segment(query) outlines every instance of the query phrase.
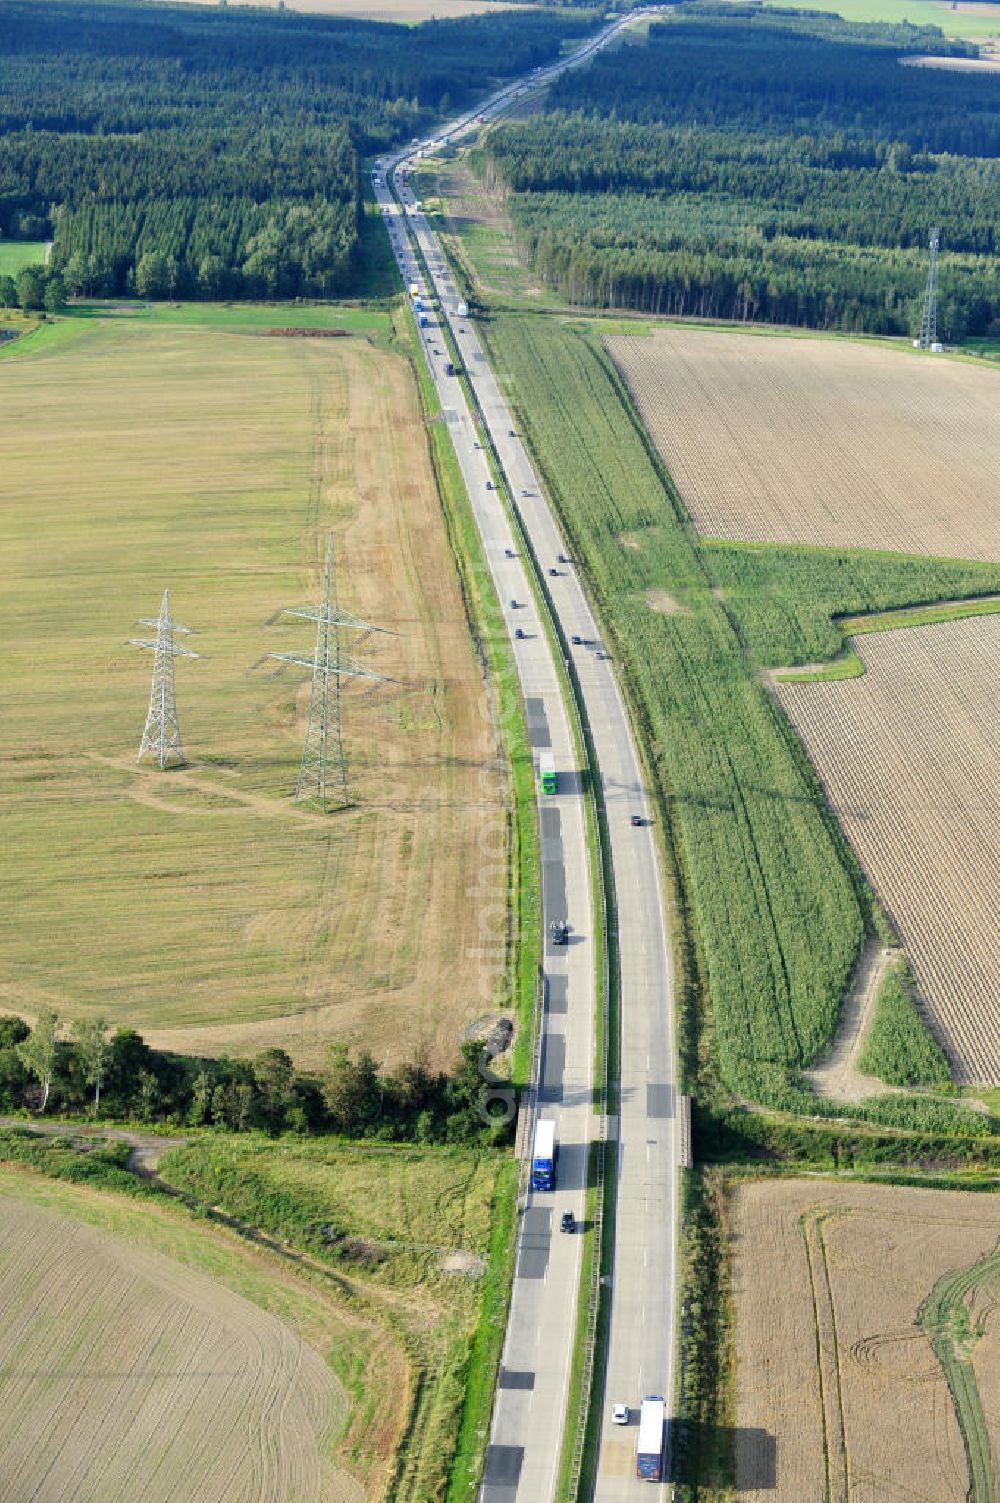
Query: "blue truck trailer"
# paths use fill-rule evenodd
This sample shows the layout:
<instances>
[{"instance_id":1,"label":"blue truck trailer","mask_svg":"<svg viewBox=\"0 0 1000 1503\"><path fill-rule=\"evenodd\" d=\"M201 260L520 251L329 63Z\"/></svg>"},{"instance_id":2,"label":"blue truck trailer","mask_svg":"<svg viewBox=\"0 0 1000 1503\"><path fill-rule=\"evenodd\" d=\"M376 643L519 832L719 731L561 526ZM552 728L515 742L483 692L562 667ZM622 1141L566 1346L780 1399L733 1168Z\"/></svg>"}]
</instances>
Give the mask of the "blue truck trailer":
<instances>
[{"instance_id":1,"label":"blue truck trailer","mask_svg":"<svg viewBox=\"0 0 1000 1503\"><path fill-rule=\"evenodd\" d=\"M555 1189L557 1149L555 1137L555 1122L551 1119L538 1119L535 1130L532 1159L531 1184L534 1190L550 1191Z\"/></svg>"}]
</instances>

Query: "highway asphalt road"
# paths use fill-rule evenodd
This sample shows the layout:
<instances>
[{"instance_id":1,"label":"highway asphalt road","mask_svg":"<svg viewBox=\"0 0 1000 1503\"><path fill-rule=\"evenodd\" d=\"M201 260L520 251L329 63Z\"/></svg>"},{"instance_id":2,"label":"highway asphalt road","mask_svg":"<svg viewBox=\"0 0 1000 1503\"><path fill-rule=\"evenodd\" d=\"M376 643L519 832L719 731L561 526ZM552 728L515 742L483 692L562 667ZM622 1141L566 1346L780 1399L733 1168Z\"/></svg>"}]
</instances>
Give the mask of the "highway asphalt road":
<instances>
[{"instance_id":1,"label":"highway asphalt road","mask_svg":"<svg viewBox=\"0 0 1000 1503\"><path fill-rule=\"evenodd\" d=\"M572 652L604 796L618 920L621 1028L619 1115L606 1124L618 1158L612 1309L603 1424L595 1496L599 1503L654 1499L666 1491L635 1477L635 1431L642 1396L657 1393L671 1406L674 1377L677 1219L677 1103L670 948L663 911L655 834L632 732L615 672L575 567L561 535L473 325L463 314L442 247L401 176L428 148L468 135L518 97L605 45L634 15L607 28L571 57L513 84L432 138L390 158L374 176L376 196L390 230L405 286L415 285L436 304L420 334L511 633L534 750L552 749L559 774L559 794L540 797L547 992L538 1114L555 1117L561 1149L556 1193L532 1193L522 1216L514 1288L480 1503L548 1503L553 1498L562 1443L577 1313L581 1239L557 1231L562 1210L581 1214L588 1148L599 1132L591 1095L595 1002L592 896L584 817L569 717L546 636L537 619L526 571L477 426L458 377L446 373L451 356L440 325L446 319L503 477L540 566L559 622ZM553 947L547 929L554 917L570 921L570 944ZM631 1426L611 1425L611 1404L628 1403Z\"/></svg>"}]
</instances>

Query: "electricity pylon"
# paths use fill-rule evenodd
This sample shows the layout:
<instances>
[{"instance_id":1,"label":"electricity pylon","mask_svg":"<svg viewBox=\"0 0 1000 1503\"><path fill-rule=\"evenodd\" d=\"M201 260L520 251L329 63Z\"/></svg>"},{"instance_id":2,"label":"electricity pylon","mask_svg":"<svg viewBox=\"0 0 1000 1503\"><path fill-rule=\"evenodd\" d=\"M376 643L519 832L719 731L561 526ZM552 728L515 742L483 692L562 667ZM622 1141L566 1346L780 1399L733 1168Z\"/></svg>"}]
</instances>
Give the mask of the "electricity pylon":
<instances>
[{"instance_id":1,"label":"electricity pylon","mask_svg":"<svg viewBox=\"0 0 1000 1503\"><path fill-rule=\"evenodd\" d=\"M917 343L920 349L934 350L938 347L937 330L937 268L940 239L940 228L932 228L929 241L930 254L928 279L922 312L919 337Z\"/></svg>"},{"instance_id":2,"label":"electricity pylon","mask_svg":"<svg viewBox=\"0 0 1000 1503\"><path fill-rule=\"evenodd\" d=\"M156 756L160 770L164 769L171 755L176 756L178 766L186 765L176 708L173 659L178 656L197 658L198 654L176 644L174 634L189 635L189 629L170 618L169 590L165 590L158 619L143 618L139 624L157 628L156 639L129 639L131 644L154 652L154 658L149 708L137 758L140 762L145 753L151 752Z\"/></svg>"},{"instance_id":3,"label":"electricity pylon","mask_svg":"<svg viewBox=\"0 0 1000 1503\"><path fill-rule=\"evenodd\" d=\"M285 607L285 614L317 622L314 655L310 657L293 653L270 653L269 657L310 669L313 674L308 722L295 796L296 800L314 802L324 809L335 799L344 807L349 803L347 766L341 727L341 680L345 678L367 679L379 683L390 682L385 677L343 656L341 634L344 629L361 631L367 635L384 630L340 610L337 604L332 533L327 534L323 598L319 606Z\"/></svg>"}]
</instances>

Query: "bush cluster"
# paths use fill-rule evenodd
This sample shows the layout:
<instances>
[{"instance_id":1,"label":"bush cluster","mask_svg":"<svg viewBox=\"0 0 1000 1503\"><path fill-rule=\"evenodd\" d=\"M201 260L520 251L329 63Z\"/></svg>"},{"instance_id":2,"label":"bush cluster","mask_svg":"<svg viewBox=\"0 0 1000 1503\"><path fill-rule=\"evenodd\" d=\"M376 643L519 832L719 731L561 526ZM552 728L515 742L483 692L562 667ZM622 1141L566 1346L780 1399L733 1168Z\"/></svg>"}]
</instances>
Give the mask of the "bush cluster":
<instances>
[{"instance_id":1,"label":"bush cluster","mask_svg":"<svg viewBox=\"0 0 1000 1503\"><path fill-rule=\"evenodd\" d=\"M15 277L4 275L0 276L0 308L9 309L19 308L26 312L42 311L57 312L66 304L66 280L58 269L32 264L22 268Z\"/></svg>"}]
</instances>

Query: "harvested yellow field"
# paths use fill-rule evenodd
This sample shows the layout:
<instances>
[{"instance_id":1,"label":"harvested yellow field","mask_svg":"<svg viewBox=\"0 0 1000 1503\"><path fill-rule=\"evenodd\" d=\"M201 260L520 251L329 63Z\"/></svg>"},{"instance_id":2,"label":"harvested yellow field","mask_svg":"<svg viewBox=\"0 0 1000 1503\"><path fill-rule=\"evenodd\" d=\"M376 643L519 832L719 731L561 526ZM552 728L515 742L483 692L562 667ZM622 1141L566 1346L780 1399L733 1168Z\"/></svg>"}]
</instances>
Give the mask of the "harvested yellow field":
<instances>
[{"instance_id":1,"label":"harvested yellow field","mask_svg":"<svg viewBox=\"0 0 1000 1503\"><path fill-rule=\"evenodd\" d=\"M906 949L930 1017L960 1080L1000 1084L1000 924L997 920L997 894L1000 889L1000 824L996 800L1000 781L1000 712L995 691L1000 671L1000 617L986 616L928 626L866 635L851 639L866 668L863 677L838 682L778 683L779 699L805 744L835 812Z\"/></svg>"},{"instance_id":2,"label":"harvested yellow field","mask_svg":"<svg viewBox=\"0 0 1000 1503\"><path fill-rule=\"evenodd\" d=\"M1000 60L994 55L986 55L973 58L955 57L938 57L903 58L899 61L905 66L933 67L949 71L994 73L1000 71ZM965 6L960 8L966 14L995 13L992 6L979 7Z\"/></svg>"},{"instance_id":3,"label":"harvested yellow field","mask_svg":"<svg viewBox=\"0 0 1000 1503\"><path fill-rule=\"evenodd\" d=\"M0 1169L0 1498L13 1503L245 1503L361 1503L363 1489L328 1459L348 1409L342 1387L317 1350L288 1321L277 1318L226 1285L244 1283L267 1301L301 1310L313 1304L315 1321L326 1319L328 1338L337 1321L305 1285L293 1291L288 1280L236 1246L215 1249L213 1234L178 1223L152 1207L119 1207L114 1200L70 1187L40 1185ZM157 1232L173 1236L179 1257L168 1257L151 1246ZM226 1272L214 1279L196 1265L225 1257ZM123 1221L122 1236L99 1226L104 1212ZM153 1223L148 1234L137 1225L143 1217Z\"/></svg>"},{"instance_id":4,"label":"harvested yellow field","mask_svg":"<svg viewBox=\"0 0 1000 1503\"><path fill-rule=\"evenodd\" d=\"M1000 373L978 366L844 340L775 337L672 328L643 338L616 336L606 342L700 533L711 537L871 549L978 560L1000 560Z\"/></svg>"},{"instance_id":5,"label":"harvested yellow field","mask_svg":"<svg viewBox=\"0 0 1000 1503\"><path fill-rule=\"evenodd\" d=\"M63 1018L100 1013L165 1048L246 1053L275 1044L314 1064L331 1038L367 1045L382 1064L424 1049L435 1066L452 1062L466 1025L492 1005L506 941L506 815L497 737L470 633L410 369L401 357L362 338L269 338L234 329L118 322L63 326L67 338L0 364L0 404L5 420L0 532L5 696L11 709L0 725L0 808L6 844L0 879L0 1008L30 1016L49 1005ZM327 816L292 802L311 692L308 672L272 660L271 652L312 653L315 628L281 609L319 599L326 528L336 535L340 605L393 633L347 644L366 664L393 680L371 697L346 688L342 705L354 807ZM135 761L148 701L151 655L126 644L139 617L155 616L166 586L174 615L198 634L185 640L201 657L177 663L177 699L189 768L165 773Z\"/></svg>"},{"instance_id":6,"label":"harvested yellow field","mask_svg":"<svg viewBox=\"0 0 1000 1503\"><path fill-rule=\"evenodd\" d=\"M994 1197L934 1190L795 1180L745 1185L736 1192L732 1278L736 1315L737 1399L736 1480L741 1503L805 1503L826 1498L841 1503L985 1503L994 1497L1000 1444L995 1395L1000 1388L1000 1259L1000 1207Z\"/></svg>"}]
</instances>

